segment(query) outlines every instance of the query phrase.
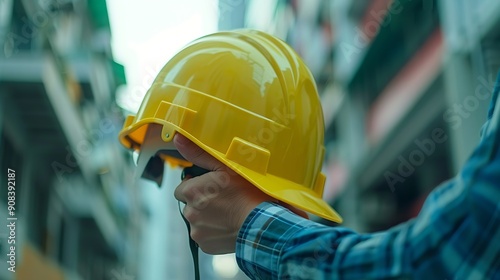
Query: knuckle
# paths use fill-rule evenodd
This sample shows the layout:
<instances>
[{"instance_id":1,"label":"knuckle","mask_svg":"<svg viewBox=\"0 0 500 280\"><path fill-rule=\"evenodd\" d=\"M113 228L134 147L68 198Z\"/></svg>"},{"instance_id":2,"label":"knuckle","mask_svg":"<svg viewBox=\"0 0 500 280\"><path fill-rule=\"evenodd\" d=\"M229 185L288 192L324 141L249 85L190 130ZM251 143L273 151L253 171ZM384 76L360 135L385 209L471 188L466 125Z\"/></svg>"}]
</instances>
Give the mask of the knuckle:
<instances>
[{"instance_id":1,"label":"knuckle","mask_svg":"<svg viewBox=\"0 0 500 280\"><path fill-rule=\"evenodd\" d=\"M204 239L203 241L204 236L201 230L200 231L197 227L193 227L191 228L190 237L200 245L200 244L204 244Z\"/></svg>"},{"instance_id":2,"label":"knuckle","mask_svg":"<svg viewBox=\"0 0 500 280\"><path fill-rule=\"evenodd\" d=\"M198 219L198 212L195 208L191 207L188 205L187 204L183 211L183 214L186 220L188 220L189 223L192 224L196 223Z\"/></svg>"},{"instance_id":3,"label":"knuckle","mask_svg":"<svg viewBox=\"0 0 500 280\"><path fill-rule=\"evenodd\" d=\"M174 195L175 199L180 201L183 200L182 197L182 192L180 188L181 187L177 187L174 192Z\"/></svg>"},{"instance_id":4,"label":"knuckle","mask_svg":"<svg viewBox=\"0 0 500 280\"><path fill-rule=\"evenodd\" d=\"M200 210L204 210L202 209L206 208L207 204L207 200L204 196L200 196L196 201L194 204L194 208L195 207Z\"/></svg>"},{"instance_id":5,"label":"knuckle","mask_svg":"<svg viewBox=\"0 0 500 280\"><path fill-rule=\"evenodd\" d=\"M196 189L192 187L186 187L181 190L181 195L186 198L187 202L192 201L196 199Z\"/></svg>"},{"instance_id":6,"label":"knuckle","mask_svg":"<svg viewBox=\"0 0 500 280\"><path fill-rule=\"evenodd\" d=\"M220 191L220 186L213 182L210 183L206 184L204 188L204 195L210 198L212 198L216 196Z\"/></svg>"}]
</instances>

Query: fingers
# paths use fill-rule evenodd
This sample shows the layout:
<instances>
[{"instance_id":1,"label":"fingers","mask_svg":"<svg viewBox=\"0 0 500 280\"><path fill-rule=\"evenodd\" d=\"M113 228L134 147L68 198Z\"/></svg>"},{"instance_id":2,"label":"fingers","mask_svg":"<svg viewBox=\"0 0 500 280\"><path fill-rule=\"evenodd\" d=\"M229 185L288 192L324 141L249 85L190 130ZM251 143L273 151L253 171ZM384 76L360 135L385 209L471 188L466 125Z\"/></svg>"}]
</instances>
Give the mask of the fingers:
<instances>
[{"instance_id":1,"label":"fingers","mask_svg":"<svg viewBox=\"0 0 500 280\"><path fill-rule=\"evenodd\" d=\"M182 202L192 207L197 209L202 210L207 207L208 203L220 193L220 187L216 183L212 181L210 177L209 178L207 174L202 176L186 179L176 188L174 192L174 196L177 200Z\"/></svg>"},{"instance_id":2,"label":"fingers","mask_svg":"<svg viewBox=\"0 0 500 280\"><path fill-rule=\"evenodd\" d=\"M174 194L174 196L176 200L184 203L185 205L187 202L185 191L185 185L184 187L182 183L175 189Z\"/></svg>"},{"instance_id":3,"label":"fingers","mask_svg":"<svg viewBox=\"0 0 500 280\"><path fill-rule=\"evenodd\" d=\"M195 196L195 191L196 189L190 186L196 178L190 178L182 181L180 185L175 189L174 194L175 199L184 203L187 204L188 202L192 202Z\"/></svg>"},{"instance_id":4,"label":"fingers","mask_svg":"<svg viewBox=\"0 0 500 280\"><path fill-rule=\"evenodd\" d=\"M183 157L190 162L194 163L193 164L208 170L219 170L225 167L223 164L211 155L199 147L189 139L177 132L174 137L174 144Z\"/></svg>"},{"instance_id":5,"label":"fingers","mask_svg":"<svg viewBox=\"0 0 500 280\"><path fill-rule=\"evenodd\" d=\"M224 226L220 225L215 221L209 219L209 217L204 216L204 211L192 208L193 207L186 206L183 211L183 214L190 223L191 227L190 234L191 238L196 242L205 253L214 254L234 253L234 248L237 235L235 231L230 230Z\"/></svg>"}]
</instances>

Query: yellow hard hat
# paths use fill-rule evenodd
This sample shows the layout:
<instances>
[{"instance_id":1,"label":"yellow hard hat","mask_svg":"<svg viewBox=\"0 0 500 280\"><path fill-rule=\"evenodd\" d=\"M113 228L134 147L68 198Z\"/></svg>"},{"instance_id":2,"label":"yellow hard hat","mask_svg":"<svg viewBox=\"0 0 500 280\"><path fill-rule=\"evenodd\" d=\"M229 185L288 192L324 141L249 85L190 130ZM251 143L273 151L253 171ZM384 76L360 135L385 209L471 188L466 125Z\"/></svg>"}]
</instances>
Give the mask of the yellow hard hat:
<instances>
[{"instance_id":1,"label":"yellow hard hat","mask_svg":"<svg viewBox=\"0 0 500 280\"><path fill-rule=\"evenodd\" d=\"M140 151L145 149L147 135L156 130L155 135L166 146L172 147L171 141L175 133L180 133L272 197L303 210L332 221L341 222L342 218L322 198L325 176L321 171L324 154L324 123L322 110L314 80L310 72L301 59L286 43L266 33L252 30L239 30L228 32L218 32L193 41L172 58L162 69L147 93L136 116L128 116L119 135L120 142L129 149ZM184 167L190 165L175 153L162 158Z\"/></svg>"}]
</instances>

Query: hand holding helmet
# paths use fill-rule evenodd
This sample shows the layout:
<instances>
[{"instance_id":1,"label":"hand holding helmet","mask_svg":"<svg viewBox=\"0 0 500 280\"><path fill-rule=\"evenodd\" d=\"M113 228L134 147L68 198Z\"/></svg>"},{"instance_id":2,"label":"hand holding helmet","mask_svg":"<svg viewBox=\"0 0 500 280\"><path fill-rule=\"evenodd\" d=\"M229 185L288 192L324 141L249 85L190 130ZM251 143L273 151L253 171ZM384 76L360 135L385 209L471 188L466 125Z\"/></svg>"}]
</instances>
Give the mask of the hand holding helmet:
<instances>
[{"instance_id":1,"label":"hand holding helmet","mask_svg":"<svg viewBox=\"0 0 500 280\"><path fill-rule=\"evenodd\" d=\"M204 252L212 254L220 254L234 252L238 232L247 215L259 204L264 201L274 201L275 199L264 193L226 166L182 135L177 134L174 138L174 143L179 152L188 160L196 165L212 171L197 177L191 178L187 176L175 191L175 198L187 204L183 211L184 216L189 222L191 226L191 236L199 245Z\"/></svg>"}]
</instances>

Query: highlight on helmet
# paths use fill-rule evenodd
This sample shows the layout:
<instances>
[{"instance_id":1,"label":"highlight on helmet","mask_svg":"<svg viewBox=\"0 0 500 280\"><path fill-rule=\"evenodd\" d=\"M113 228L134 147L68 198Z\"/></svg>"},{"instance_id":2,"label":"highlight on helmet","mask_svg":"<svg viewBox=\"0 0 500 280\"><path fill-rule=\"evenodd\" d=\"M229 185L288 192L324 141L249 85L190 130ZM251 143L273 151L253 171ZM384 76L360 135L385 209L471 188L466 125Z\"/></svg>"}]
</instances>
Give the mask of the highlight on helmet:
<instances>
[{"instance_id":1,"label":"highlight on helmet","mask_svg":"<svg viewBox=\"0 0 500 280\"><path fill-rule=\"evenodd\" d=\"M264 192L281 201L331 221L342 222L341 218L322 197L326 177L321 171L324 155L324 123L322 109L314 80L309 70L292 48L274 36L255 30L237 30L211 34L193 41L173 57L161 70L148 91L136 116L128 116L119 135L120 142L126 147L139 152L139 169L145 170L152 157L157 157L147 171L154 171L160 159L176 166L187 167L192 165L181 157L171 142L176 132L182 134ZM158 182L159 175L155 173L150 177Z\"/></svg>"}]
</instances>

